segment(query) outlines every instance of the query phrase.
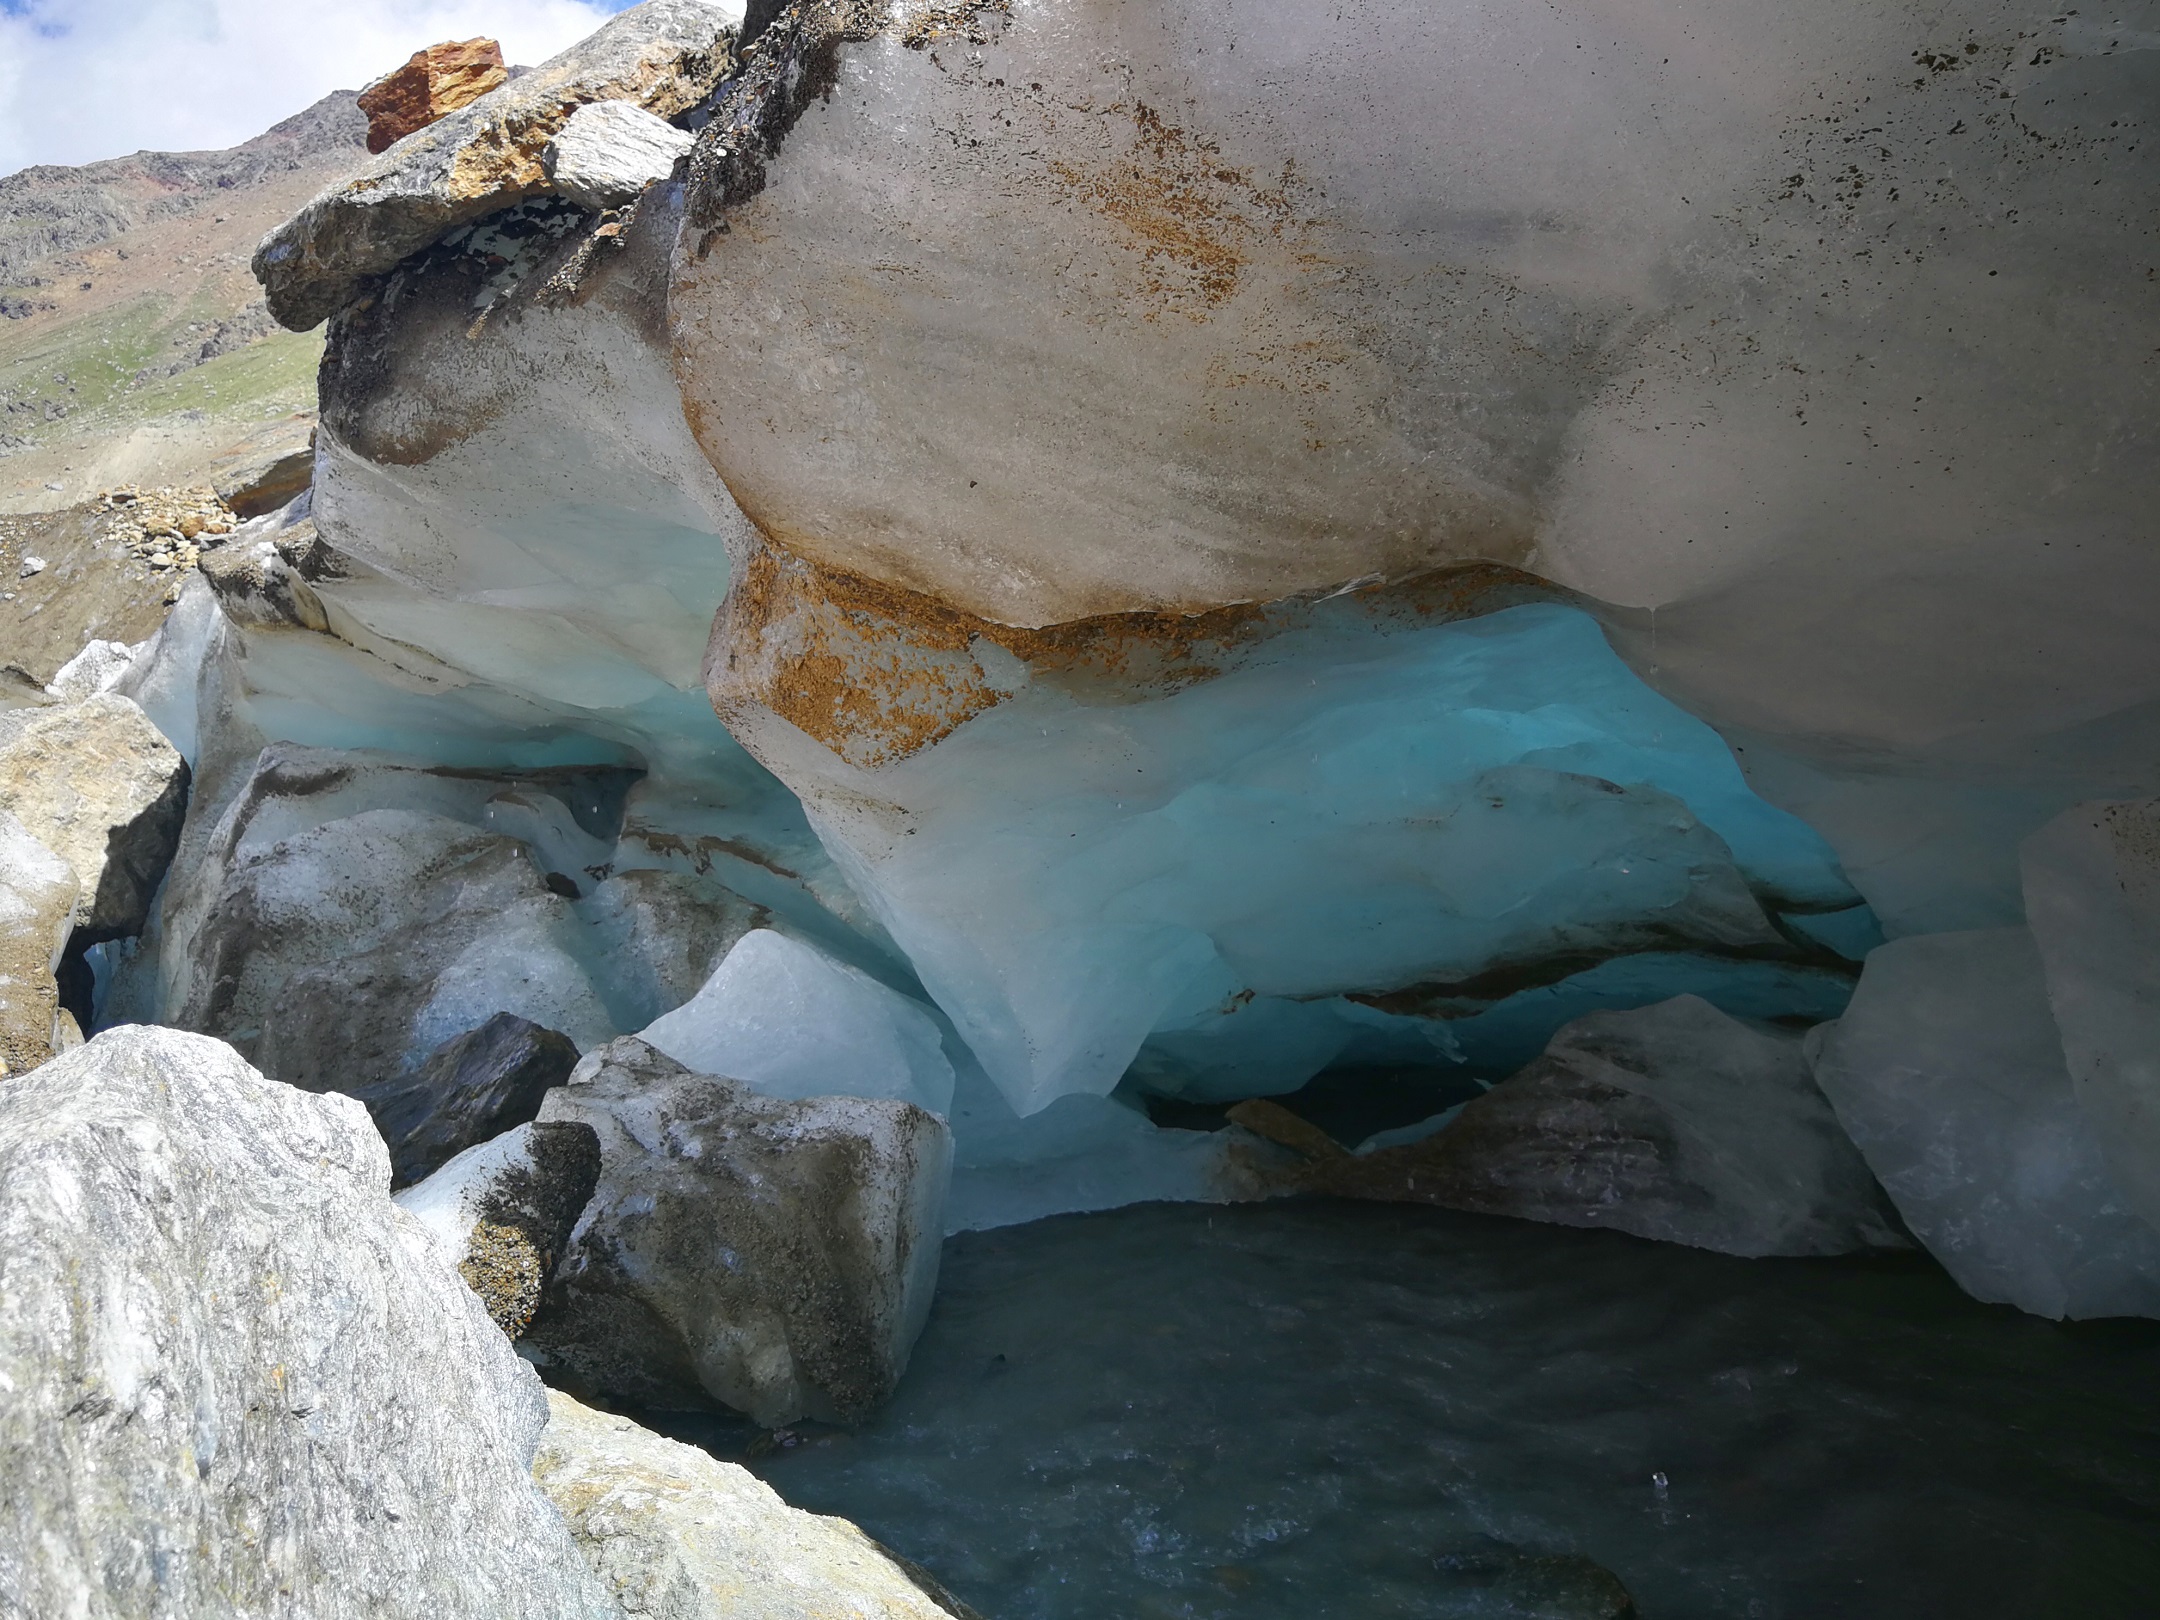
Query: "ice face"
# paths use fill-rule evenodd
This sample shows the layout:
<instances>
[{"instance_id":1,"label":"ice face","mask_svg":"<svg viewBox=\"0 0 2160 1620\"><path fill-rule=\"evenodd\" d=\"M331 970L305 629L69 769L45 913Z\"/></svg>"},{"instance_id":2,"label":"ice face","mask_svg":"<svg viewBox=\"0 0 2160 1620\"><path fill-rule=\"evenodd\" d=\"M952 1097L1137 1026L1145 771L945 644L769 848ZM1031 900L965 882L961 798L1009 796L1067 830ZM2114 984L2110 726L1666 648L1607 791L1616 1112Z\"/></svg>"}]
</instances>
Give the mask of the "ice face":
<instances>
[{"instance_id":1,"label":"ice face","mask_svg":"<svg viewBox=\"0 0 2160 1620\"><path fill-rule=\"evenodd\" d=\"M1476 1013L1523 985L1560 982L1600 959L1653 949L1710 961L1799 955L1772 920L1777 910L1838 911L1858 901L1819 837L1753 795L1717 735L1649 690L1614 656L1593 620L1562 605L1526 605L1443 626L1382 626L1351 607L1270 642L1247 664L1154 700L1097 706L1037 681L925 751L875 770L856 770L771 732L757 736L805 798L821 835L1012 1105L1024 1115L1070 1093L1108 1093L1152 1033L1163 1065L1192 1056L1204 1091L1206 1070L1245 1069L1252 1090L1291 1090L1368 1030L1445 1053L1446 1025L1421 1034L1365 1013ZM1351 995L1379 1007L1313 1005Z\"/></svg>"},{"instance_id":2,"label":"ice face","mask_svg":"<svg viewBox=\"0 0 2160 1620\"><path fill-rule=\"evenodd\" d=\"M1873 953L1845 1016L1816 1035L1815 1078L1911 1230L1970 1294L2046 1316L2160 1315L2160 1233L2133 1212L2103 1158L2102 1131L2077 1103L2050 1012L2039 952L2025 929L2006 929L1923 936L1892 942Z\"/></svg>"},{"instance_id":3,"label":"ice face","mask_svg":"<svg viewBox=\"0 0 2160 1620\"><path fill-rule=\"evenodd\" d=\"M2022 846L2026 906L2046 974L2048 994L2072 1081L2122 1190L2148 1221L2160 1226L2160 801L2086 804L2061 814Z\"/></svg>"},{"instance_id":4,"label":"ice face","mask_svg":"<svg viewBox=\"0 0 2160 1620\"><path fill-rule=\"evenodd\" d=\"M949 1112L953 1101L954 1073L942 1050L940 1031L927 1011L867 975L808 944L772 930L760 929L744 935L696 996L639 1032L640 1039L694 1071L737 1079L768 1096L799 1099L838 1095L908 1101L940 1115Z\"/></svg>"}]
</instances>

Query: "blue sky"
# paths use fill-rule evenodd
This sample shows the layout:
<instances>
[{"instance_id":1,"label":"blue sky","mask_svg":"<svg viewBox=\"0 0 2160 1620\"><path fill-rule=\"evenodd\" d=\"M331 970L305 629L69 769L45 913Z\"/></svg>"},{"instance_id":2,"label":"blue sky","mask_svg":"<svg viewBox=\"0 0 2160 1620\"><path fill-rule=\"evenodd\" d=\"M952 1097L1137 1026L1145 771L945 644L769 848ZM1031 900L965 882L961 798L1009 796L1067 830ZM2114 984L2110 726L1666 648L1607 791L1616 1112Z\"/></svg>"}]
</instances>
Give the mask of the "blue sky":
<instances>
[{"instance_id":1,"label":"blue sky","mask_svg":"<svg viewBox=\"0 0 2160 1620\"><path fill-rule=\"evenodd\" d=\"M78 163L144 149L189 150L235 145L336 88L354 88L397 65L414 50L439 40L486 35L498 38L511 61L538 62L591 31L627 0L0 0L0 175L36 163Z\"/></svg>"}]
</instances>

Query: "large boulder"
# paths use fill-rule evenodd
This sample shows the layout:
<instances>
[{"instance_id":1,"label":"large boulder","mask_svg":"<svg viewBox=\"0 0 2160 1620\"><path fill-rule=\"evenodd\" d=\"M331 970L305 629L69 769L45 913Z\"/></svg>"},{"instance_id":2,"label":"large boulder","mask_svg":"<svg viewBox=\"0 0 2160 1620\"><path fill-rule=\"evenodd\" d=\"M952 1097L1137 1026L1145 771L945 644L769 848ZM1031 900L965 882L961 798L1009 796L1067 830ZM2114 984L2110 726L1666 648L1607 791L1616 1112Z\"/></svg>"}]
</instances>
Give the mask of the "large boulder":
<instances>
[{"instance_id":1,"label":"large boulder","mask_svg":"<svg viewBox=\"0 0 2160 1620\"><path fill-rule=\"evenodd\" d=\"M15 711L0 718L0 805L75 868L85 893L79 927L90 941L139 934L178 841L186 809L190 776L186 761L133 700L109 692L55 707Z\"/></svg>"},{"instance_id":2,"label":"large boulder","mask_svg":"<svg viewBox=\"0 0 2160 1620\"><path fill-rule=\"evenodd\" d=\"M929 1307L937 1270L951 1142L944 1122L909 1102L842 1097L789 1100L761 1097L733 1079L696 1074L632 1037L590 1054L571 1084L548 1095L540 1121L587 1123L600 1135L601 1179L528 1336L528 1354L557 1380L633 1403L662 1407L732 1407L772 1426L804 1416L850 1422L867 1414L895 1388Z\"/></svg>"},{"instance_id":3,"label":"large boulder","mask_svg":"<svg viewBox=\"0 0 2160 1620\"><path fill-rule=\"evenodd\" d=\"M1287 1122L1287 1111L1264 1103L1240 1104L1231 1117L1314 1158L1291 1183L1338 1195L1418 1202L1577 1226L1602 1228L1744 1256L1821 1255L1906 1246L1883 1195L1808 1072L1799 1039L1747 1027L1691 995L1639 1010L1591 1015L1564 1026L1538 1061L1465 1105L1451 1124L1419 1141L1354 1156Z\"/></svg>"},{"instance_id":4,"label":"large boulder","mask_svg":"<svg viewBox=\"0 0 2160 1620\"><path fill-rule=\"evenodd\" d=\"M61 1018L56 973L73 927L80 887L72 867L26 831L18 819L0 810L0 1075L20 1074L47 1061L59 1047Z\"/></svg>"},{"instance_id":5,"label":"large boulder","mask_svg":"<svg viewBox=\"0 0 2160 1620\"><path fill-rule=\"evenodd\" d=\"M420 1222L486 1307L492 1320L513 1340L525 1332L569 1236L597 1184L600 1162L597 1136L589 1126L574 1123L526 1124L462 1151L423 1182L398 1194L395 1201Z\"/></svg>"},{"instance_id":6,"label":"large boulder","mask_svg":"<svg viewBox=\"0 0 2160 1620\"><path fill-rule=\"evenodd\" d=\"M795 1510L750 1472L551 1391L549 1423L534 1461L534 1478L565 1519L576 1542L627 1613L685 1620L981 1620L923 1572L890 1553L849 1521Z\"/></svg>"},{"instance_id":7,"label":"large boulder","mask_svg":"<svg viewBox=\"0 0 2160 1620\"><path fill-rule=\"evenodd\" d=\"M2160 1314L2160 1232L2144 1219L2111 1170L2107 1126L2079 1105L2050 1008L2040 953L2027 929L2013 928L1920 936L1891 942L1872 953L1849 1009L1813 1036L1815 1077L1910 1229L1969 1294L2052 1318Z\"/></svg>"},{"instance_id":8,"label":"large boulder","mask_svg":"<svg viewBox=\"0 0 2160 1620\"><path fill-rule=\"evenodd\" d=\"M445 1041L417 1069L350 1092L366 1105L389 1147L394 1185L405 1186L425 1179L466 1150L535 1118L547 1091L567 1080L579 1058L577 1047L568 1037L510 1013L498 1013L476 1028Z\"/></svg>"},{"instance_id":9,"label":"large boulder","mask_svg":"<svg viewBox=\"0 0 2160 1620\"><path fill-rule=\"evenodd\" d=\"M600 1619L617 1614L527 1472L547 1414L543 1390L416 1223L388 1203L385 1152L358 1103L304 1094L261 1078L220 1041L138 1025L110 1031L31 1075L0 1082L0 1563L0 1611L43 1616L293 1615Z\"/></svg>"},{"instance_id":10,"label":"large boulder","mask_svg":"<svg viewBox=\"0 0 2160 1620\"><path fill-rule=\"evenodd\" d=\"M648 0L619 15L578 45L402 139L349 179L341 181L264 239L253 261L273 316L296 331L314 327L355 294L364 278L382 273L452 230L551 189L542 164L545 147L581 105L627 99L665 120L690 111L730 74L736 12L698 0Z\"/></svg>"},{"instance_id":11,"label":"large boulder","mask_svg":"<svg viewBox=\"0 0 2160 1620\"><path fill-rule=\"evenodd\" d=\"M2079 804L2024 841L2021 858L2027 917L2046 977L2047 993L2072 1084L2106 1154L2116 1183L2148 1223L2160 1228L2160 800Z\"/></svg>"}]
</instances>

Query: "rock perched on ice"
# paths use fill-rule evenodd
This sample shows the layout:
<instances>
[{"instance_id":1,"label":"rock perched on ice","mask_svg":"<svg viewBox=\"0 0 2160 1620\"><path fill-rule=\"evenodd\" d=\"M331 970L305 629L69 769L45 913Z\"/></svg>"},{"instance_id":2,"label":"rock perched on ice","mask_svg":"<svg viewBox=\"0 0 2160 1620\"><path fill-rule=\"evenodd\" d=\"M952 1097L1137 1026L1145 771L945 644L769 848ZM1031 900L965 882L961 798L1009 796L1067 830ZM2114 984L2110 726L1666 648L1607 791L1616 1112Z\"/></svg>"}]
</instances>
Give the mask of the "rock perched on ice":
<instances>
[{"instance_id":1,"label":"rock perched on ice","mask_svg":"<svg viewBox=\"0 0 2160 1620\"><path fill-rule=\"evenodd\" d=\"M1969 1294L2051 1318L2160 1314L2160 1233L2138 1216L2113 1177L2104 1150L2104 1128L2078 1105L2049 1008L2040 955L2025 928L1918 936L1895 941L1872 952L1848 1012L1814 1036L1816 1078L1911 1230Z\"/></svg>"},{"instance_id":2,"label":"rock perched on ice","mask_svg":"<svg viewBox=\"0 0 2160 1620\"><path fill-rule=\"evenodd\" d=\"M805 1416L851 1422L872 1410L895 1387L929 1306L937 1269L951 1142L943 1121L908 1102L840 1097L798 1100L761 1097L735 1080L696 1074L632 1037L589 1055L572 1084L549 1094L540 1120L586 1122L599 1133L603 1166L599 1184L527 1340L533 1360L572 1382L638 1404L672 1407L726 1404L770 1425Z\"/></svg>"},{"instance_id":3,"label":"rock perched on ice","mask_svg":"<svg viewBox=\"0 0 2160 1620\"><path fill-rule=\"evenodd\" d=\"M544 150L543 167L552 186L563 195L594 210L614 208L639 196L649 185L668 176L677 160L691 149L693 137L632 102L608 100L578 108Z\"/></svg>"},{"instance_id":4,"label":"rock perched on ice","mask_svg":"<svg viewBox=\"0 0 2160 1620\"><path fill-rule=\"evenodd\" d=\"M83 906L77 925L93 941L139 933L147 922L150 904L176 847L186 809L190 775L186 761L131 699L103 692L77 703L0 715L0 805L74 868L83 885Z\"/></svg>"},{"instance_id":5,"label":"rock perched on ice","mask_svg":"<svg viewBox=\"0 0 2160 1620\"><path fill-rule=\"evenodd\" d=\"M52 1058L60 1040L58 986L54 976L72 931L81 887L71 866L29 833L15 817L0 810L0 1075L20 1074Z\"/></svg>"},{"instance_id":6,"label":"rock perched on ice","mask_svg":"<svg viewBox=\"0 0 2160 1620\"><path fill-rule=\"evenodd\" d=\"M542 151L578 107L594 101L629 100L665 119L693 109L733 68L734 11L698 0L646 0L536 69L408 136L349 179L330 188L266 238L253 259L273 316L296 331L318 325L351 297L363 278L388 270L453 229L549 190Z\"/></svg>"},{"instance_id":7,"label":"rock perched on ice","mask_svg":"<svg viewBox=\"0 0 2160 1620\"><path fill-rule=\"evenodd\" d=\"M463 1617L616 1615L527 1471L547 1413L542 1389L416 1224L389 1205L384 1151L357 1103L309 1096L257 1076L223 1043L140 1025L111 1031L28 1076L0 1082L0 1437L0 1612L29 1615L257 1615Z\"/></svg>"},{"instance_id":8,"label":"rock perched on ice","mask_svg":"<svg viewBox=\"0 0 2160 1620\"><path fill-rule=\"evenodd\" d=\"M568 1037L510 1013L498 1013L479 1026L442 1043L416 1070L350 1092L367 1106L389 1149L394 1185L404 1186L424 1180L466 1150L536 1118L546 1092L566 1080L578 1061L578 1048Z\"/></svg>"},{"instance_id":9,"label":"rock perched on ice","mask_svg":"<svg viewBox=\"0 0 2160 1620\"><path fill-rule=\"evenodd\" d=\"M1270 1103L1241 1103L1231 1117L1314 1157L1301 1179L1316 1191L1416 1202L1584 1227L1598 1227L1745 1256L1837 1254L1904 1244L1879 1188L1811 1078L1798 1040L1751 1029L1691 995L1651 1007L1582 1017L1557 1032L1541 1059L1468 1104L1446 1129L1414 1143L1351 1156Z\"/></svg>"},{"instance_id":10,"label":"rock perched on ice","mask_svg":"<svg viewBox=\"0 0 2160 1620\"><path fill-rule=\"evenodd\" d=\"M2024 842L2021 859L2027 916L2045 971L2049 1000L2077 1098L2094 1125L2119 1187L2148 1223L2160 1228L2160 800L2083 804L2065 812Z\"/></svg>"},{"instance_id":11,"label":"rock perched on ice","mask_svg":"<svg viewBox=\"0 0 2160 1620\"><path fill-rule=\"evenodd\" d=\"M438 43L415 52L402 66L364 88L356 102L369 119L367 146L371 153L380 154L401 138L441 118L505 83L509 75L498 43L489 38Z\"/></svg>"},{"instance_id":12,"label":"rock perched on ice","mask_svg":"<svg viewBox=\"0 0 2160 1620\"><path fill-rule=\"evenodd\" d=\"M688 1620L981 1620L923 1572L898 1559L850 1522L793 1509L750 1472L550 1391L550 1418L532 1467L536 1482L561 1513L580 1549L627 1613Z\"/></svg>"},{"instance_id":13,"label":"rock perched on ice","mask_svg":"<svg viewBox=\"0 0 2160 1620\"><path fill-rule=\"evenodd\" d=\"M61 666L47 686L47 692L65 701L76 702L109 690L126 674L133 662L134 650L126 642L92 639L76 655Z\"/></svg>"},{"instance_id":14,"label":"rock perched on ice","mask_svg":"<svg viewBox=\"0 0 2160 1620\"><path fill-rule=\"evenodd\" d=\"M569 1236L596 1185L600 1167L598 1138L588 1125L527 1123L463 1151L420 1184L397 1194L395 1201L418 1220L485 1305L492 1320L513 1339L525 1332Z\"/></svg>"},{"instance_id":15,"label":"rock perched on ice","mask_svg":"<svg viewBox=\"0 0 2160 1620\"><path fill-rule=\"evenodd\" d=\"M640 1031L641 1040L698 1073L725 1074L768 1096L791 1098L842 1096L903 1100L940 1115L951 1110L955 1080L935 1021L916 1003L806 942L762 928L744 935L695 997Z\"/></svg>"},{"instance_id":16,"label":"rock perched on ice","mask_svg":"<svg viewBox=\"0 0 2160 1620\"><path fill-rule=\"evenodd\" d=\"M199 565L226 617L236 625L254 628L297 628L322 632L330 627L327 614L293 542L299 537L283 533L243 538L204 554ZM313 525L302 525L307 537L313 537Z\"/></svg>"}]
</instances>

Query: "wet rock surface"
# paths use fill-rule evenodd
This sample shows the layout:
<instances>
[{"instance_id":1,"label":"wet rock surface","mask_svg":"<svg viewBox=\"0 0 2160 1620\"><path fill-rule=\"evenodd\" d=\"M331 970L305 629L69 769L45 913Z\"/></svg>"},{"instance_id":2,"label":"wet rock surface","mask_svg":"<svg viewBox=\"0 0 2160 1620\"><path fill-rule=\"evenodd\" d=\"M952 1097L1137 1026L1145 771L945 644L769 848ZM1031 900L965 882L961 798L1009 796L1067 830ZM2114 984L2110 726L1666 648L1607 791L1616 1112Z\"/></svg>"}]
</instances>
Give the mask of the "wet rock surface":
<instances>
[{"instance_id":1,"label":"wet rock surface","mask_svg":"<svg viewBox=\"0 0 2160 1620\"><path fill-rule=\"evenodd\" d=\"M580 1057L576 1045L566 1036L509 1013L499 1013L485 1023L444 1043L410 1074L350 1092L367 1107L389 1148L394 1186L404 1186L424 1180L460 1153L536 1117L546 1092L566 1080Z\"/></svg>"},{"instance_id":2,"label":"wet rock surface","mask_svg":"<svg viewBox=\"0 0 2160 1620\"><path fill-rule=\"evenodd\" d=\"M525 1332L571 1232L595 1188L601 1165L596 1134L585 1124L526 1124L461 1152L424 1181L397 1195L396 1202L420 1221L505 1334L514 1340Z\"/></svg>"},{"instance_id":3,"label":"wet rock surface","mask_svg":"<svg viewBox=\"0 0 2160 1620\"><path fill-rule=\"evenodd\" d=\"M76 869L84 895L78 926L88 940L102 940L140 933L148 920L151 903L176 849L187 804L191 771L183 758L132 699L102 692L79 702L0 715L0 805Z\"/></svg>"},{"instance_id":4,"label":"wet rock surface","mask_svg":"<svg viewBox=\"0 0 2160 1620\"><path fill-rule=\"evenodd\" d=\"M733 1408L774 1424L808 1414L849 1421L874 1409L899 1381L935 1284L951 1140L944 1121L905 1101L838 1097L792 1100L759 1097L734 1080L693 1073L640 1041L625 1037L588 1056L569 1085L548 1094L540 1121L586 1123L600 1134L601 1179L528 1337L528 1353L554 1383L645 1405Z\"/></svg>"},{"instance_id":5,"label":"wet rock surface","mask_svg":"<svg viewBox=\"0 0 2160 1620\"><path fill-rule=\"evenodd\" d=\"M800 1512L745 1470L551 1390L550 1419L534 1461L534 1479L562 1515L580 1549L628 1613L688 1620L980 1620L980 1616L844 1520Z\"/></svg>"},{"instance_id":6,"label":"wet rock surface","mask_svg":"<svg viewBox=\"0 0 2160 1620\"><path fill-rule=\"evenodd\" d=\"M983 1613L1021 1620L1183 1615L1195 1620L1306 1620L1316 1614L1482 1620L1498 1615L1611 1616L1615 1583L1661 1620L1962 1615L1988 1620L2139 1614L2160 1571L2160 1483L2149 1464L2160 1434L2148 1388L2160 1327L2142 1322L2063 1327L1969 1300L1922 1255L1755 1262L1625 1236L1443 1211L1310 1200L1219 1209L1166 1205L1041 1222L949 1242L937 1306L894 1403L854 1432L798 1427L779 1437L716 1420L648 1413L640 1421L748 1464L799 1508L845 1515L921 1563ZM1572 1577L1576 1606L1542 1610L1509 1603L1543 1593L1543 1576Z\"/></svg>"},{"instance_id":7,"label":"wet rock surface","mask_svg":"<svg viewBox=\"0 0 2160 1620\"><path fill-rule=\"evenodd\" d=\"M10 1556L0 1559L0 1606L21 1614L214 1614L602 1617L616 1614L528 1475L546 1412L543 1390L416 1224L388 1204L386 1156L359 1105L266 1082L220 1041L137 1026L107 1033L29 1076L0 1081L0 1388L0 1518Z\"/></svg>"},{"instance_id":8,"label":"wet rock surface","mask_svg":"<svg viewBox=\"0 0 2160 1620\"><path fill-rule=\"evenodd\" d=\"M1538 1061L1462 1106L1453 1121L1422 1141L1352 1154L1263 1100L1236 1105L1229 1117L1311 1159L1287 1178L1291 1185L1342 1196L1431 1203L1455 1209L1612 1230L1744 1256L1837 1254L1906 1245L1888 1203L1810 1075L1798 1034L1774 1035L1733 1020L1697 997L1682 997L1641 1010L1591 1015L1561 1028Z\"/></svg>"}]
</instances>

